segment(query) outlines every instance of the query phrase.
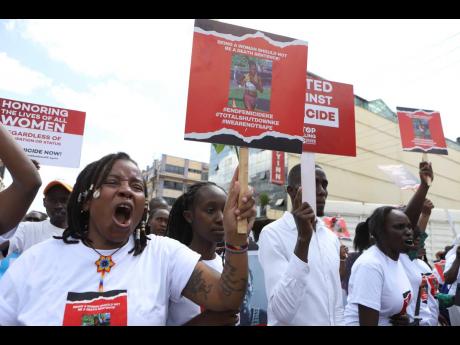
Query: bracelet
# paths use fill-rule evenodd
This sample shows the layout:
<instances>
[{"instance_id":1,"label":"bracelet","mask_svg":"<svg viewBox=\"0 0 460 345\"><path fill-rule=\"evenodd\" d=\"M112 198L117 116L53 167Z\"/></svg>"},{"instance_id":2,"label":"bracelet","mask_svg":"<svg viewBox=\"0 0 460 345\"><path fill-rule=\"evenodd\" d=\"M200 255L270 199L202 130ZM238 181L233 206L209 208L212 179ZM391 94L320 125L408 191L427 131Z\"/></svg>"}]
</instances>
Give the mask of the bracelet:
<instances>
[{"instance_id":1,"label":"bracelet","mask_svg":"<svg viewBox=\"0 0 460 345\"><path fill-rule=\"evenodd\" d=\"M230 252L236 254L244 253L248 251L248 247L249 245L247 242L246 244L241 246L237 246L226 243L225 244L225 250Z\"/></svg>"}]
</instances>

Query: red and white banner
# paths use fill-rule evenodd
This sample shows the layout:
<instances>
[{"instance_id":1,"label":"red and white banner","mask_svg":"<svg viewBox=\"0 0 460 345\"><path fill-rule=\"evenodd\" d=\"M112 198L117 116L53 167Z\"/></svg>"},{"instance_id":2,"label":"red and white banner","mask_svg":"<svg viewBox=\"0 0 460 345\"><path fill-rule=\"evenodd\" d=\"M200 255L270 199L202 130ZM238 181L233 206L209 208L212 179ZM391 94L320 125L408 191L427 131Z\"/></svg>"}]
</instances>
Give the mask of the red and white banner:
<instances>
[{"instance_id":1,"label":"red and white banner","mask_svg":"<svg viewBox=\"0 0 460 345\"><path fill-rule=\"evenodd\" d=\"M270 182L274 184L283 185L285 184L285 153L281 151L272 151L272 159L271 176L271 180Z\"/></svg>"},{"instance_id":2,"label":"red and white banner","mask_svg":"<svg viewBox=\"0 0 460 345\"><path fill-rule=\"evenodd\" d=\"M304 114L304 137L303 152L309 152L349 156L356 156L355 118L354 107L354 97L352 85L324 80L308 76L307 83Z\"/></svg>"},{"instance_id":3,"label":"red and white banner","mask_svg":"<svg viewBox=\"0 0 460 345\"><path fill-rule=\"evenodd\" d=\"M445 138L443 132L440 113L436 111L410 108L397 107L397 112L401 137L402 147L404 151L433 153L436 154L448 154Z\"/></svg>"},{"instance_id":4,"label":"red and white banner","mask_svg":"<svg viewBox=\"0 0 460 345\"><path fill-rule=\"evenodd\" d=\"M85 121L85 112L78 111L43 105L35 104L2 98L0 98L0 123L8 129L15 139L18 144L21 145L27 155L31 158L37 160L40 164L47 165L78 168L80 164L81 150Z\"/></svg>"},{"instance_id":5,"label":"red and white banner","mask_svg":"<svg viewBox=\"0 0 460 345\"><path fill-rule=\"evenodd\" d=\"M192 55L184 139L223 144L299 153L302 151L303 133L302 129L304 108L308 44L304 42L290 38L210 20L195 20Z\"/></svg>"}]
</instances>

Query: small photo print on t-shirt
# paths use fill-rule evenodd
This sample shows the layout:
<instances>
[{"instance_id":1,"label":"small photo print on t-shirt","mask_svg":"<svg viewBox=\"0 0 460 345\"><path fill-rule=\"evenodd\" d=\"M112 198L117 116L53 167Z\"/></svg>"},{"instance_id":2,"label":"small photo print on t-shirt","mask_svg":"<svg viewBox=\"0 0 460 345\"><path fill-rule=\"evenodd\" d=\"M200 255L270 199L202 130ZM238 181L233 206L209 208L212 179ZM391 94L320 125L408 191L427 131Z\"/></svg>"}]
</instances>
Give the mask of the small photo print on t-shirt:
<instances>
[{"instance_id":1,"label":"small photo print on t-shirt","mask_svg":"<svg viewBox=\"0 0 460 345\"><path fill-rule=\"evenodd\" d=\"M98 292L85 292L81 293L69 292L67 297L66 308L65 306L63 325L66 326L127 326L127 290L114 290L100 293Z\"/></svg>"}]
</instances>

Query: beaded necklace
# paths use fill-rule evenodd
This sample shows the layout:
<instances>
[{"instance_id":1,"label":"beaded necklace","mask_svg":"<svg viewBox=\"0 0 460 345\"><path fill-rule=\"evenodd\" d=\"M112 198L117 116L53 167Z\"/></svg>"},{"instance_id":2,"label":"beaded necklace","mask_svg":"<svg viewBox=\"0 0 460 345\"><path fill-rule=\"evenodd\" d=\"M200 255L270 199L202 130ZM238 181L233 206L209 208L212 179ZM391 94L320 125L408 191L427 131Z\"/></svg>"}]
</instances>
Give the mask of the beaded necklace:
<instances>
[{"instance_id":1,"label":"beaded necklace","mask_svg":"<svg viewBox=\"0 0 460 345\"><path fill-rule=\"evenodd\" d=\"M117 248L114 252L109 255L104 255L99 252L99 251L92 247L91 247L96 253L100 255L99 259L95 262L95 263L97 267L97 272L102 274L101 275L99 283L99 292L104 292L103 285L105 274L106 272L109 273L111 269L116 263L112 260L112 256L122 248L124 246L120 246L122 247Z\"/></svg>"}]
</instances>

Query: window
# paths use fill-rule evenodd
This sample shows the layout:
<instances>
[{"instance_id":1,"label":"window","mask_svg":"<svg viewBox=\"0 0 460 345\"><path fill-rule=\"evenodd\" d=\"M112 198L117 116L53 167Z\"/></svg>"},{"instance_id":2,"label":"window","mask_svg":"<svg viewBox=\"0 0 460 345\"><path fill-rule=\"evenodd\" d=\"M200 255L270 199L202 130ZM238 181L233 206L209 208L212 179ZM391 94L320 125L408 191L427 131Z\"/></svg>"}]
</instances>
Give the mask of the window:
<instances>
[{"instance_id":1,"label":"window","mask_svg":"<svg viewBox=\"0 0 460 345\"><path fill-rule=\"evenodd\" d=\"M190 173L201 174L201 170L193 169L189 168L188 170Z\"/></svg>"},{"instance_id":2,"label":"window","mask_svg":"<svg viewBox=\"0 0 460 345\"><path fill-rule=\"evenodd\" d=\"M165 169L166 172L177 174L184 175L184 167L177 166L168 164L166 164Z\"/></svg>"},{"instance_id":3,"label":"window","mask_svg":"<svg viewBox=\"0 0 460 345\"><path fill-rule=\"evenodd\" d=\"M169 189L177 190L182 191L183 189L183 183L171 181L165 180L164 183L164 188Z\"/></svg>"}]
</instances>

